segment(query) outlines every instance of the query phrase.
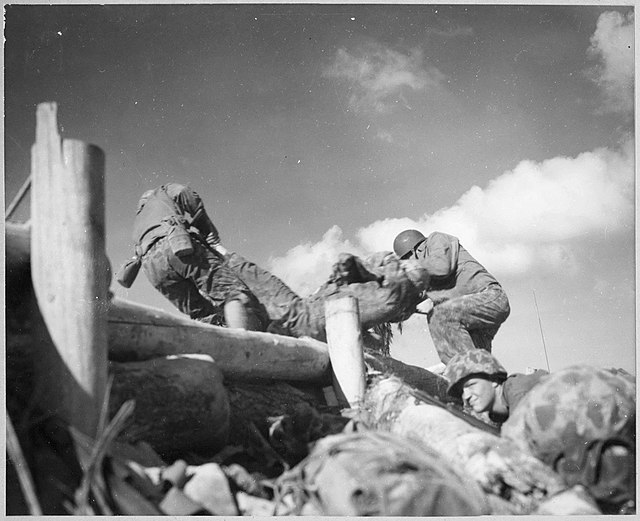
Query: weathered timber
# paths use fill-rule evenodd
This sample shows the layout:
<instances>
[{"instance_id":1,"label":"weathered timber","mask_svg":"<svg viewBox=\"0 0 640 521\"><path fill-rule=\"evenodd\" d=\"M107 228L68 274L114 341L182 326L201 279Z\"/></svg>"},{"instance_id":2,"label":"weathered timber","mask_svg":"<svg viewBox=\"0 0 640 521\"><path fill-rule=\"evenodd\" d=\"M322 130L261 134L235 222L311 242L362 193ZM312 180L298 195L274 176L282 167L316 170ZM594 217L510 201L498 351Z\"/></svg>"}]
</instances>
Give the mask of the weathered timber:
<instances>
[{"instance_id":1,"label":"weathered timber","mask_svg":"<svg viewBox=\"0 0 640 521\"><path fill-rule=\"evenodd\" d=\"M560 476L538 460L524 453L508 440L478 429L443 408L419 402L410 388L396 378L381 378L368 389L365 401L365 408L368 414L367 423L381 429L406 436L420 439L446 458L448 462L476 480L487 494L495 514L527 514L535 510L541 502L566 488Z\"/></svg>"},{"instance_id":2,"label":"weathered timber","mask_svg":"<svg viewBox=\"0 0 640 521\"><path fill-rule=\"evenodd\" d=\"M109 409L111 418L127 400L135 399L135 408L120 435L120 441L131 443L145 441L160 454L194 450L218 450L226 445L229 433L230 415L229 400L222 373L210 357L173 356L138 362L121 363L111 362L108 367L113 378L109 403Z\"/></svg>"},{"instance_id":3,"label":"weathered timber","mask_svg":"<svg viewBox=\"0 0 640 521\"><path fill-rule=\"evenodd\" d=\"M48 412L59 415L88 436L95 434L107 380L107 339L106 322L108 286L108 263L105 251L104 220L104 154L99 148L76 140L61 140L57 125L57 105L53 103L38 104L36 115L36 142L32 149L31 260L31 276L42 320L38 322L39 336L42 340L37 360L38 382L44 389L41 406Z\"/></svg>"},{"instance_id":4,"label":"weathered timber","mask_svg":"<svg viewBox=\"0 0 640 521\"><path fill-rule=\"evenodd\" d=\"M266 333L231 329L206 324L118 298L113 298L109 309L108 326L109 358L116 361L136 361L178 354L205 354L211 356L227 378L236 379L266 379L326 382L330 379L330 362L326 344L307 338L296 338Z\"/></svg>"},{"instance_id":5,"label":"weathered timber","mask_svg":"<svg viewBox=\"0 0 640 521\"><path fill-rule=\"evenodd\" d=\"M364 359L367 365L373 370L387 376L393 375L399 377L408 385L420 391L422 391L445 404L450 403L461 403L459 400L455 400L446 393L448 384L446 379L424 368L404 363L391 357L384 355L372 350L365 350L364 355Z\"/></svg>"},{"instance_id":6,"label":"weathered timber","mask_svg":"<svg viewBox=\"0 0 640 521\"><path fill-rule=\"evenodd\" d=\"M366 380L362 336L357 299L351 295L346 297L329 299L325 302L326 333L328 349L331 362L334 389L339 400L347 403L352 408L360 406L365 394Z\"/></svg>"}]
</instances>

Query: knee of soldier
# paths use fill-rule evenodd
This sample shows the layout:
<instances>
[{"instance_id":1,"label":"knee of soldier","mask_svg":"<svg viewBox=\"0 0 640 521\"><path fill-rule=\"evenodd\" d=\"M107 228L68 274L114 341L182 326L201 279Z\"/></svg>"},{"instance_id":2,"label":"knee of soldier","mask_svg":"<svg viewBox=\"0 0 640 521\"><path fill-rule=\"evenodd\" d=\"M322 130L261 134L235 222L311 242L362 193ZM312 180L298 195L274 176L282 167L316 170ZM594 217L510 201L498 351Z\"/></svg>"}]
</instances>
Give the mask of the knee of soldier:
<instances>
[{"instance_id":1,"label":"knee of soldier","mask_svg":"<svg viewBox=\"0 0 640 521\"><path fill-rule=\"evenodd\" d=\"M253 329L265 330L269 323L269 319L266 311L264 308L253 294L248 294L244 292L235 292L226 298L225 305L231 302L235 302L241 305L247 315L255 319L256 327Z\"/></svg>"},{"instance_id":2,"label":"knee of soldier","mask_svg":"<svg viewBox=\"0 0 640 521\"><path fill-rule=\"evenodd\" d=\"M434 306L428 318L430 326L441 327L449 327L447 328L455 327L464 328L463 324L461 320L461 315L458 308L449 304L449 302L447 301Z\"/></svg>"},{"instance_id":3,"label":"knee of soldier","mask_svg":"<svg viewBox=\"0 0 640 521\"><path fill-rule=\"evenodd\" d=\"M239 303L246 307L247 306L251 303L251 298L250 300L249 296L244 293L238 292L231 294L227 297L226 302L232 302L234 301Z\"/></svg>"},{"instance_id":4,"label":"knee of soldier","mask_svg":"<svg viewBox=\"0 0 640 521\"><path fill-rule=\"evenodd\" d=\"M504 300L503 311L504 318L503 321L507 319L509 316L511 311L510 304L510 303L506 294L505 292L504 296Z\"/></svg>"}]
</instances>

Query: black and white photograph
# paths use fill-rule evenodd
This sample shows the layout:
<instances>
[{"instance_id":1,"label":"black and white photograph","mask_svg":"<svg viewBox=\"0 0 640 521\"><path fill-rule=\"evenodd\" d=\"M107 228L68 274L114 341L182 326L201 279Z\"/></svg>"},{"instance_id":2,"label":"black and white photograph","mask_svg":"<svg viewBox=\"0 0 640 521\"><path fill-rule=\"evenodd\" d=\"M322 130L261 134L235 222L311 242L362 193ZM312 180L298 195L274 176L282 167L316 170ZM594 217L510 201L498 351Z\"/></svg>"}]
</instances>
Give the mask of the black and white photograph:
<instances>
[{"instance_id":1,"label":"black and white photograph","mask_svg":"<svg viewBox=\"0 0 640 521\"><path fill-rule=\"evenodd\" d=\"M104 516L341 516L632 515L636 513L636 277L635 2L432 3L108 2L100 4L34 1L4 4L5 392L6 414L5 514Z\"/></svg>"}]
</instances>

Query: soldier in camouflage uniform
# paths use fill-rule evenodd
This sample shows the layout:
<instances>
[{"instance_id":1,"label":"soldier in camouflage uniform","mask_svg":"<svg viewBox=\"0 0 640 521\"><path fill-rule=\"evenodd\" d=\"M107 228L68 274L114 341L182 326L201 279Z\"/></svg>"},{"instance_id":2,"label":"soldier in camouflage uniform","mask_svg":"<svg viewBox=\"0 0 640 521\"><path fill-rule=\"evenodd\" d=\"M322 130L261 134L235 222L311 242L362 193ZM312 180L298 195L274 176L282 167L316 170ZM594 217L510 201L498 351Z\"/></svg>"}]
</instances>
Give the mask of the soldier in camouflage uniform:
<instances>
[{"instance_id":1,"label":"soldier in camouflage uniform","mask_svg":"<svg viewBox=\"0 0 640 521\"><path fill-rule=\"evenodd\" d=\"M425 237L419 230L408 229L398 234L394 240L393 247L395 253L402 260L416 262L425 270L425 288L424 301L418 307L418 311L426 314L430 333L441 362L447 364L457 353L478 348L491 352L493 339L502 324L511 313L507 296L500 284L460 243L457 237L441 232L434 232Z\"/></svg>"},{"instance_id":2,"label":"soldier in camouflage uniform","mask_svg":"<svg viewBox=\"0 0 640 521\"><path fill-rule=\"evenodd\" d=\"M424 270L419 266L401 261L392 252L377 252L364 259L345 253L341 254L333 267L333 273L326 282L311 295L304 297L297 294L279 278L235 252L228 251L221 243L213 247L226 258L226 264L241 279L264 306L269 319L268 332L297 337L308 336L322 341L326 340L324 307L327 299L349 295L357 298L360 322L363 330L389 322L400 322L409 318L422 298L423 290Z\"/></svg>"},{"instance_id":3,"label":"soldier in camouflage uniform","mask_svg":"<svg viewBox=\"0 0 640 521\"><path fill-rule=\"evenodd\" d=\"M570 486L581 485L589 491L605 514L635 513L635 379L622 371L596 368L584 365L570 367L553 373L539 372L529 375L507 375L506 370L492 355L480 349L459 354L452 359L444 374L449 380L449 394L462 397L465 403L479 413L488 411L491 419L502 423L501 435L513 441L521 450L536 457L559 473Z\"/></svg>"},{"instance_id":4,"label":"soldier in camouflage uniform","mask_svg":"<svg viewBox=\"0 0 640 521\"><path fill-rule=\"evenodd\" d=\"M579 484L587 488L605 514L635 513L635 426L636 392L635 379L625 372L580 365L563 369L549 375L526 395L502 427L502 435L512 440L522 449L540 459L561 474L569 485Z\"/></svg>"},{"instance_id":5,"label":"soldier in camouflage uniform","mask_svg":"<svg viewBox=\"0 0 640 521\"><path fill-rule=\"evenodd\" d=\"M507 375L507 371L493 355L481 348L459 353L450 360L445 370L444 376L449 382L448 393L455 398L461 398L465 406L471 409L481 417L485 413L493 423L499 424L503 423L527 393L547 375L547 371L537 371L530 375L518 374Z\"/></svg>"},{"instance_id":6,"label":"soldier in camouflage uniform","mask_svg":"<svg viewBox=\"0 0 640 521\"><path fill-rule=\"evenodd\" d=\"M213 324L242 329L265 330L267 318L262 306L248 288L212 248L219 240L218 232L207 213L200 197L192 188L176 183L168 183L155 189L146 191L140 198L133 226L134 257L124 264L116 278L125 287L131 287L141 266L151 284L182 312L194 319Z\"/></svg>"}]
</instances>

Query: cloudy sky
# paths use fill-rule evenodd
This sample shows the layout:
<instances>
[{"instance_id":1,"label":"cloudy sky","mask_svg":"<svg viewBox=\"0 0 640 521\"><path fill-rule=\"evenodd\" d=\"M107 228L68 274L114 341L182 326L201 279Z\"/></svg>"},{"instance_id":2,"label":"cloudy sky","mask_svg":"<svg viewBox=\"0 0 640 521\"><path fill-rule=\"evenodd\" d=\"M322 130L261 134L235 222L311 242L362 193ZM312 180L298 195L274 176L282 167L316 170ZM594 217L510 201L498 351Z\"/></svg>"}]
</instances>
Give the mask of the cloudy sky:
<instances>
[{"instance_id":1,"label":"cloudy sky","mask_svg":"<svg viewBox=\"0 0 640 521\"><path fill-rule=\"evenodd\" d=\"M5 208L29 175L37 103L56 100L62 135L99 145L106 153L107 254L115 268L132 253L131 224L140 193L170 180L189 184L202 196L225 244L273 271L303 296L325 280L338 253L389 250L396 233L408 227L456 234L464 246L500 280L510 297L512 313L494 340L494 352L511 372L536 367L556 369L575 363L621 367L635 373L634 80L634 9L623 2L615 6L493 5L217 4L5 6ZM429 366L438 362L423 316L415 316L395 336L391 354L408 363ZM119 296L174 312L142 275L128 292L114 283L112 288ZM28 219L27 204L14 217Z\"/></svg>"}]
</instances>

